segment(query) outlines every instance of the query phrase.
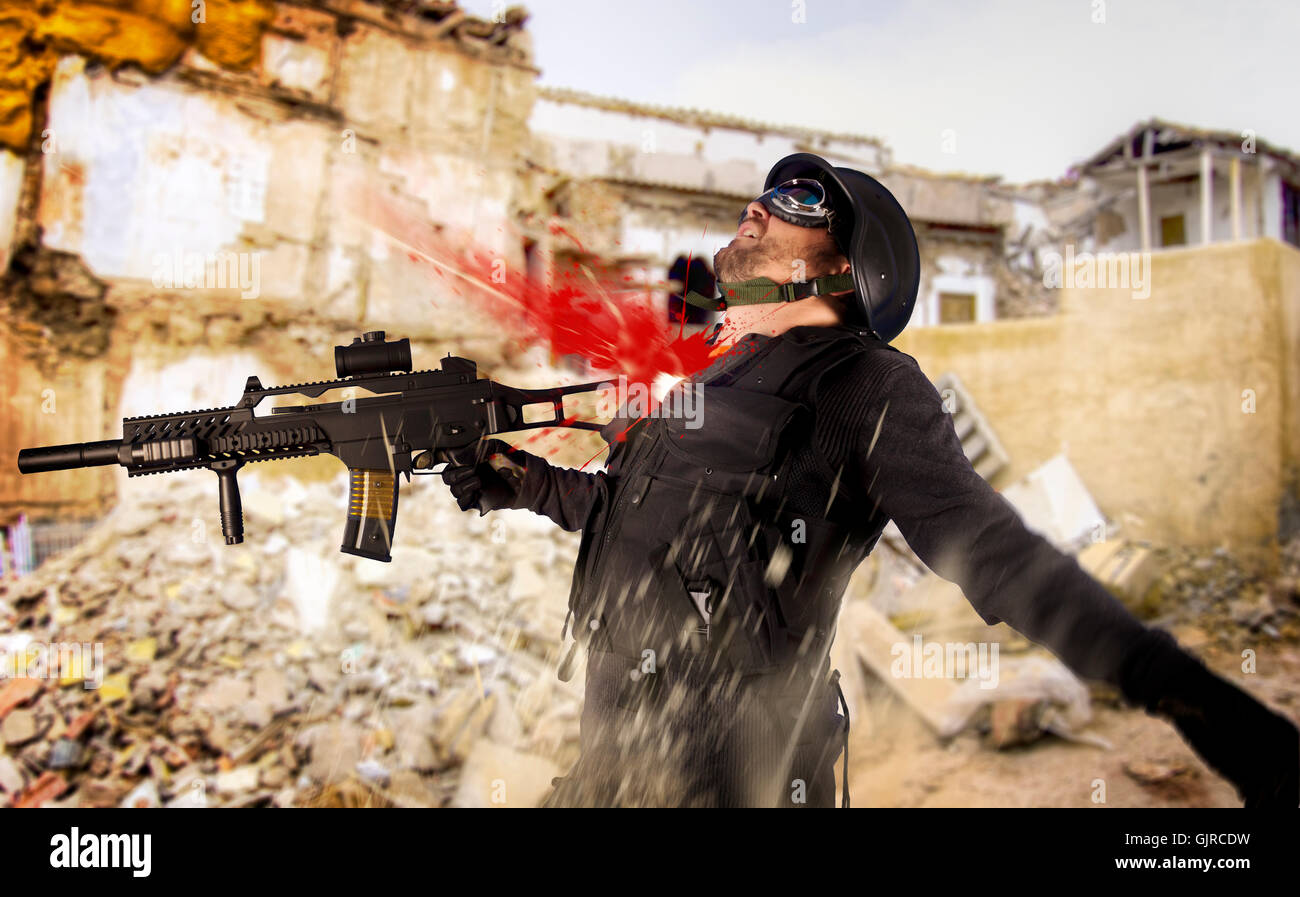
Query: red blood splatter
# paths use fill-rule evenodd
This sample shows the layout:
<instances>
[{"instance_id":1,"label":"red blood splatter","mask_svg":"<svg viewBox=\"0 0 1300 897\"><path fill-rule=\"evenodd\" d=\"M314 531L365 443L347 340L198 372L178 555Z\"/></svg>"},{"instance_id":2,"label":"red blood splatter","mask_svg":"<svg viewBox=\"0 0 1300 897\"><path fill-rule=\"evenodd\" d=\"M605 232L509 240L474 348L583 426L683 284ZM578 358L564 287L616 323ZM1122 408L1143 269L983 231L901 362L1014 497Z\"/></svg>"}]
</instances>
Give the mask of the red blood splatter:
<instances>
[{"instance_id":1,"label":"red blood splatter","mask_svg":"<svg viewBox=\"0 0 1300 897\"><path fill-rule=\"evenodd\" d=\"M367 224L391 238L415 263L457 285L453 290L494 320L523 347L546 343L556 356L576 355L587 360L599 376L625 374L629 383L650 384L659 374L686 377L705 369L723 349L706 345L704 334L684 335L684 323L675 327L642 288L623 288L618 281L619 273L595 258L554 273L549 288L504 265L504 260L486 249L455 247L444 240L418 212L387 201L371 192L353 197L354 212ZM550 232L564 235L585 253L581 243L561 225L550 223Z\"/></svg>"},{"instance_id":2,"label":"red blood splatter","mask_svg":"<svg viewBox=\"0 0 1300 897\"><path fill-rule=\"evenodd\" d=\"M577 247L580 252L586 252L581 242L572 234L566 229L557 223L551 222L548 227L549 232L553 235L558 235L562 234L572 241Z\"/></svg>"}]
</instances>

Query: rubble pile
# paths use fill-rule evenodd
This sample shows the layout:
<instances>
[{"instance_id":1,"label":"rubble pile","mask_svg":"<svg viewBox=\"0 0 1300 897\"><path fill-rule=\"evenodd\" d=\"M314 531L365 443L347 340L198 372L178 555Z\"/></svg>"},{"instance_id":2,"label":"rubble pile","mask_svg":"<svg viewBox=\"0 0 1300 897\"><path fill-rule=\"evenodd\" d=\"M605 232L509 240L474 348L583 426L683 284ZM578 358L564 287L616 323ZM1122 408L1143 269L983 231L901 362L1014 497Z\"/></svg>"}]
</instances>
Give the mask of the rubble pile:
<instances>
[{"instance_id":1,"label":"rubble pile","mask_svg":"<svg viewBox=\"0 0 1300 897\"><path fill-rule=\"evenodd\" d=\"M1300 640L1300 536L1283 545L1278 576L1261 576L1242 566L1227 549L1219 548L1208 553L1164 548L1154 550L1162 571L1139 610L1153 624L1172 627L1188 647L1215 644L1225 648L1237 648L1261 638L1291 641Z\"/></svg>"},{"instance_id":2,"label":"rubble pile","mask_svg":"<svg viewBox=\"0 0 1300 897\"><path fill-rule=\"evenodd\" d=\"M76 547L21 579L0 583L0 806L534 805L576 756L581 675L564 684L554 675L577 537L528 512L461 513L436 476L404 485L391 565L339 553L345 510L346 478L308 484L289 477L260 480L254 466L244 477L245 543L227 547L216 523L216 479L199 472L134 480L123 486L121 504Z\"/></svg>"},{"instance_id":3,"label":"rubble pile","mask_svg":"<svg viewBox=\"0 0 1300 897\"><path fill-rule=\"evenodd\" d=\"M579 537L527 512L461 513L436 476L404 486L391 565L339 553L346 503L346 477L306 482L254 464L243 475L246 542L227 547L217 525L215 479L203 472L134 479L121 487L121 504L78 545L22 579L0 582L0 806L534 806L576 758L582 671L565 684L556 677L567 592ZM1142 615L1173 630L1186 647L1300 637L1300 542L1284 545L1280 575L1264 578L1248 573L1229 553L1153 549L1154 585L1139 589ZM836 648L870 660L877 641L879 674L893 687L933 687L927 680L901 681L888 674L894 645L907 641L909 612L927 610L926 638L971 639L967 620L942 616L942 607L961 606L960 592L913 568L905 545L888 545L854 580ZM1008 660L1002 691L971 693L992 708L995 737L1001 712L1006 744L1024 742L1025 710L1047 707L1039 696L1011 692L1015 665L1038 662L1033 653ZM973 718L961 695L916 692L911 704ZM855 660L837 658L851 693L863 694ZM1077 727L1035 718L1027 728L1069 734ZM897 591L928 596L920 608L898 598Z\"/></svg>"},{"instance_id":4,"label":"rubble pile","mask_svg":"<svg viewBox=\"0 0 1300 897\"><path fill-rule=\"evenodd\" d=\"M891 524L851 585L839 622L833 657L858 720L870 731L892 724L886 715L875 712L864 697L893 694L942 741L968 730L982 732L984 745L997 749L1030 743L1048 733L1078 742L1109 748L1108 741L1087 729L1090 699L1117 704L1119 693L1098 681L1085 686L1045 649L1034 645L1003 623L989 628L965 599L960 588L929 572ZM1283 545L1278 573L1265 575L1246 567L1224 547L1213 551L1162 547L1121 539L1086 544L1077 557L1084 570L1096 578L1141 619L1172 632L1183 647L1204 656L1222 650L1234 655L1267 641L1300 642L1300 539L1299 535ZM918 676L916 657L934 647L995 645L1000 655L988 667L997 673L984 682L974 655L958 675Z\"/></svg>"}]
</instances>

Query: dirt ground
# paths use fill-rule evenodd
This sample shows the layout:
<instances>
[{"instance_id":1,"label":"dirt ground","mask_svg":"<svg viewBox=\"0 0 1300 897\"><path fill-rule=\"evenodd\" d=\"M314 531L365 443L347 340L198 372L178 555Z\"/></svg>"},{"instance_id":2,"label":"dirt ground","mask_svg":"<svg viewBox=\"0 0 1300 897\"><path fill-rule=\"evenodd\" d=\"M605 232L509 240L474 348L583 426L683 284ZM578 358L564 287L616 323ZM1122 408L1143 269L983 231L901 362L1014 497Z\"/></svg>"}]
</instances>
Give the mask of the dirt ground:
<instances>
[{"instance_id":1,"label":"dirt ground","mask_svg":"<svg viewBox=\"0 0 1300 897\"><path fill-rule=\"evenodd\" d=\"M850 742L849 786L854 807L1240 807L1233 787L1207 767L1183 741L1172 725L1136 710L1119 707L1102 699L1092 700L1093 720L1084 731L1110 742L1112 750L1071 742L1049 735L1030 745L999 750L984 747L978 733L968 731L944 744L903 703L878 687L869 699L867 712L854 720ZM1291 642L1258 647L1257 673L1247 676L1240 672L1240 660L1222 650L1202 654L1202 659L1216 672L1300 723L1300 646ZM1142 784L1125 770L1127 766L1155 782Z\"/></svg>"}]
</instances>

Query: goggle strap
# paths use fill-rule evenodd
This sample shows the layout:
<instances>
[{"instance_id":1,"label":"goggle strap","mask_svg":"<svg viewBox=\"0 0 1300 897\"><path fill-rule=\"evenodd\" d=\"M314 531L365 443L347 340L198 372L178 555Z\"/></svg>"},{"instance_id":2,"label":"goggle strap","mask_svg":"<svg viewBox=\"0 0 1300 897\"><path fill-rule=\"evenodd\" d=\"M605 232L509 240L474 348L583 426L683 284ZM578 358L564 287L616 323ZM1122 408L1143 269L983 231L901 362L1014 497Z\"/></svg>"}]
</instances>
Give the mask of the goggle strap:
<instances>
[{"instance_id":1,"label":"goggle strap","mask_svg":"<svg viewBox=\"0 0 1300 897\"><path fill-rule=\"evenodd\" d=\"M808 297L852 290L854 286L852 274L846 273L820 277L808 282L777 284L770 281L725 283L718 283L721 298L709 298L695 292L687 293L684 298L685 302L694 306L715 310L719 310L734 306L797 301Z\"/></svg>"},{"instance_id":2,"label":"goggle strap","mask_svg":"<svg viewBox=\"0 0 1300 897\"><path fill-rule=\"evenodd\" d=\"M710 310L721 310L725 309L726 305L722 300L716 297L707 297L695 291L691 291L686 293L683 297L684 302L693 306Z\"/></svg>"}]
</instances>

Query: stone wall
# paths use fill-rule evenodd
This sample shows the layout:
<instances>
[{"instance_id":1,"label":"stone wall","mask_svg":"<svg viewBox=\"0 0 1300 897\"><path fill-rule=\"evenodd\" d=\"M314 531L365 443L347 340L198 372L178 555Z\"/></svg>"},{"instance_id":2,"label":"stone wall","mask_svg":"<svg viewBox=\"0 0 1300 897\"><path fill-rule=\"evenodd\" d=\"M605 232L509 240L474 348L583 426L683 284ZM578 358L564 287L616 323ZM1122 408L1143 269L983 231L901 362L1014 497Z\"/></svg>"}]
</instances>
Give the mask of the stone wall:
<instances>
[{"instance_id":1,"label":"stone wall","mask_svg":"<svg viewBox=\"0 0 1300 897\"><path fill-rule=\"evenodd\" d=\"M908 330L895 343L918 360L930 378L955 370L1010 453L1011 463L994 482L995 487L1012 483L1057 453L1065 450L1104 513L1123 525L1128 536L1163 544L1210 548L1223 545L1264 566L1275 563L1279 508L1296 493L1295 476L1300 460L1300 252L1276 241L1265 240L1154 253L1150 297L1138 300L1128 289L1064 289L1057 317Z\"/></svg>"}]
</instances>

